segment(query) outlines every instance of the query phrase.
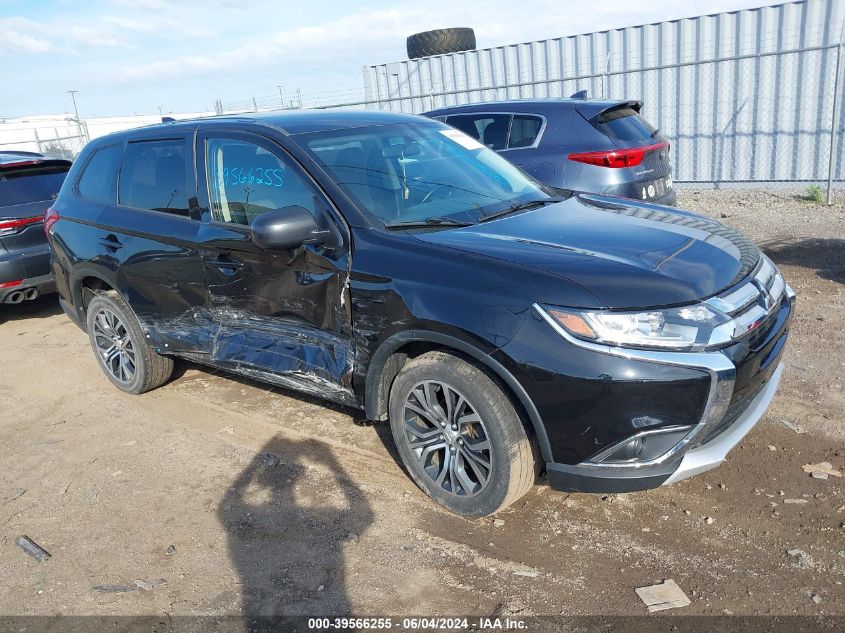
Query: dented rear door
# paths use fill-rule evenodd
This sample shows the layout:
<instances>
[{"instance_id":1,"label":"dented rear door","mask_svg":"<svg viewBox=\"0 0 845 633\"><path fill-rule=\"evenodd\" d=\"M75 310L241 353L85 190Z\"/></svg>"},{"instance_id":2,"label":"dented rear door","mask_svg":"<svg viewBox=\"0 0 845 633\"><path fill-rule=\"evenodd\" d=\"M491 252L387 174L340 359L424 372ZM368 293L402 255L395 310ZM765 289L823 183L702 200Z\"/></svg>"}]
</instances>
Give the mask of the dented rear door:
<instances>
[{"instance_id":1,"label":"dented rear door","mask_svg":"<svg viewBox=\"0 0 845 633\"><path fill-rule=\"evenodd\" d=\"M234 132L206 132L197 136L198 172L201 196L205 197L200 239L210 300L210 314L213 330L212 363L274 383L348 403L353 401L351 377L353 364L350 311L346 283L349 260L348 240L342 237L329 210L331 205L313 181L282 148L263 136ZM290 205L301 205L313 214L321 228L333 228L333 238L325 245L304 245L294 249L264 249L251 241L250 222L264 212Z\"/></svg>"}]
</instances>

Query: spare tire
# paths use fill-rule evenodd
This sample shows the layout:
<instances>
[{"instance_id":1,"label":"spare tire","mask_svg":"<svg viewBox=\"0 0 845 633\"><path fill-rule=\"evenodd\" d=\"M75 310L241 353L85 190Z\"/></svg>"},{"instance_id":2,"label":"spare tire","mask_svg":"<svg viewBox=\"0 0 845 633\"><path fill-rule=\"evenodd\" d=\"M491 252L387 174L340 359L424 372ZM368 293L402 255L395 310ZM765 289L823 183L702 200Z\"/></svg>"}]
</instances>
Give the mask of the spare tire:
<instances>
[{"instance_id":1,"label":"spare tire","mask_svg":"<svg viewBox=\"0 0 845 633\"><path fill-rule=\"evenodd\" d=\"M458 27L454 28L440 29L415 34L407 37L407 55L411 59L476 49L476 41L474 31L470 28Z\"/></svg>"}]
</instances>

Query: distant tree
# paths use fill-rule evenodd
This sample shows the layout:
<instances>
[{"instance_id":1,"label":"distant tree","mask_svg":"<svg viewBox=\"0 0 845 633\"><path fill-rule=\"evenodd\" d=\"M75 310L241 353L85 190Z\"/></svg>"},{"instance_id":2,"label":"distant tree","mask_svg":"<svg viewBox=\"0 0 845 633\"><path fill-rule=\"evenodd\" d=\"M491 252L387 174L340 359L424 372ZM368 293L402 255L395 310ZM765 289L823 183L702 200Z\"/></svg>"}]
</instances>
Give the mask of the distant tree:
<instances>
[{"instance_id":1,"label":"distant tree","mask_svg":"<svg viewBox=\"0 0 845 633\"><path fill-rule=\"evenodd\" d=\"M41 149L42 153L48 156L60 158L71 159L75 158L74 151L59 140L52 140L41 144Z\"/></svg>"}]
</instances>

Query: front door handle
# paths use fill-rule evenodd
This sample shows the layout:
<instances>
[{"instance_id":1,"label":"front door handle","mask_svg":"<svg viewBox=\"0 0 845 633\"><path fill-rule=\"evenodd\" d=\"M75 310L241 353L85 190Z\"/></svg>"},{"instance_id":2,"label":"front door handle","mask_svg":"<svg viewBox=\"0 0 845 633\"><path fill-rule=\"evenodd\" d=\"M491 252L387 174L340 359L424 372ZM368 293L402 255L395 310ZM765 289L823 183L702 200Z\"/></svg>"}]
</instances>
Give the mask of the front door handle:
<instances>
[{"instance_id":1,"label":"front door handle","mask_svg":"<svg viewBox=\"0 0 845 633\"><path fill-rule=\"evenodd\" d=\"M244 264L240 261L234 260L225 256L222 256L213 260L207 260L206 265L218 268L225 272L233 273L237 269L243 268Z\"/></svg>"}]
</instances>

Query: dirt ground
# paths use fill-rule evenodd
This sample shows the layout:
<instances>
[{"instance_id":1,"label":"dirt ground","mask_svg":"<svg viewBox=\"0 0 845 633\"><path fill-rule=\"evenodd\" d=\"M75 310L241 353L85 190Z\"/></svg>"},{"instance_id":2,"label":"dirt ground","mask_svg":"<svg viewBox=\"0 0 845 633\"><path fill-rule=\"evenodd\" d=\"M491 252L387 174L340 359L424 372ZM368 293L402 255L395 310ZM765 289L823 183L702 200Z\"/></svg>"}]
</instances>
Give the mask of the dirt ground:
<instances>
[{"instance_id":1,"label":"dirt ground","mask_svg":"<svg viewBox=\"0 0 845 633\"><path fill-rule=\"evenodd\" d=\"M86 337L60 312L52 296L15 308L0 305L0 614L86 615L159 614L412 614L428 615L643 614L647 611L633 590L672 577L693 601L678 614L845 614L845 478L812 479L800 466L825 461L845 471L845 208L817 206L785 192L682 191L682 205L722 219L749 233L771 256L800 296L780 392L766 416L720 469L675 485L641 493L609 496L555 493L542 483L498 519L464 520L439 509L412 484L395 461L386 425L366 425L357 412L183 362L171 383L143 396L127 396L112 388L97 366ZM27 535L53 555L40 563L15 546L19 535Z\"/></svg>"}]
</instances>

